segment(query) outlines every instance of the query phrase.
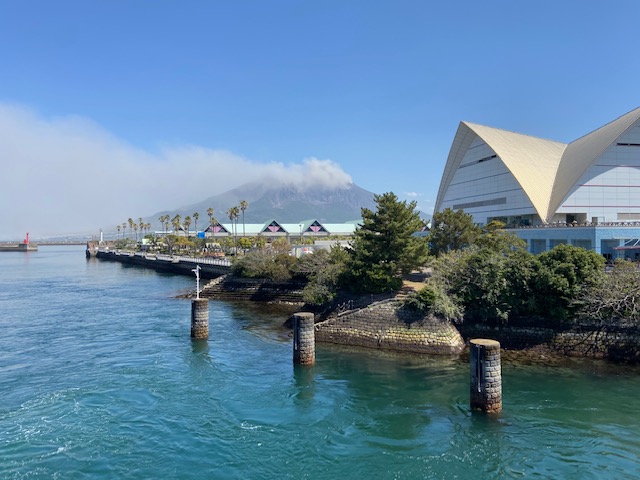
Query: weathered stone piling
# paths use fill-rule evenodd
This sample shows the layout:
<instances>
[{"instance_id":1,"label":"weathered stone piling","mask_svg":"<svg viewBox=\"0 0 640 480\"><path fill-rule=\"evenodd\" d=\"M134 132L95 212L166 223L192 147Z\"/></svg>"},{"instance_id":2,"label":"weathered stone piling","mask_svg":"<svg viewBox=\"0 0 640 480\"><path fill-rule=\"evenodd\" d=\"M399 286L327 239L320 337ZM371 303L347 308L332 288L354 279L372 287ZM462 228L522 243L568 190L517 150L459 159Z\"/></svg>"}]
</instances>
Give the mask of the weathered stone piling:
<instances>
[{"instance_id":1,"label":"weathered stone piling","mask_svg":"<svg viewBox=\"0 0 640 480\"><path fill-rule=\"evenodd\" d=\"M192 300L191 319L191 338L196 339L204 339L208 338L208 324L209 316L208 299L199 298Z\"/></svg>"},{"instance_id":2,"label":"weathered stone piling","mask_svg":"<svg viewBox=\"0 0 640 480\"><path fill-rule=\"evenodd\" d=\"M311 365L315 364L315 341L314 318L314 313L301 312L293 315L293 358L294 364Z\"/></svg>"},{"instance_id":3,"label":"weathered stone piling","mask_svg":"<svg viewBox=\"0 0 640 480\"><path fill-rule=\"evenodd\" d=\"M470 373L471 377L470 388L470 405L472 410L481 411L488 413L498 413L502 411L502 394L500 348L500 342L488 339L472 339L470 342Z\"/></svg>"}]
</instances>

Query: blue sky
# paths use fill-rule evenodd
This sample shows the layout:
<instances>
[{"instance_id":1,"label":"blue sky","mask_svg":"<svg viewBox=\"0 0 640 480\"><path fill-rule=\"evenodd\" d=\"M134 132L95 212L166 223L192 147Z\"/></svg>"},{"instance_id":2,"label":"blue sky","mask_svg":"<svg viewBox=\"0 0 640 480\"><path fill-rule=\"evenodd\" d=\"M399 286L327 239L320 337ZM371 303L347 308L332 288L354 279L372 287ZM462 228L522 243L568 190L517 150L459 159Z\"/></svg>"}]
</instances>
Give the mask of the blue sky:
<instances>
[{"instance_id":1,"label":"blue sky","mask_svg":"<svg viewBox=\"0 0 640 480\"><path fill-rule=\"evenodd\" d=\"M349 181L377 193L392 191L404 199L415 199L424 212L432 209L450 145L461 119L565 142L571 141L639 106L640 63L636 59L640 1L435 2L398 0L248 1L0 1L0 163L0 238L19 238L27 228L38 235L91 230L195 202L268 174L296 180L305 171L318 173L320 181Z\"/></svg>"}]
</instances>

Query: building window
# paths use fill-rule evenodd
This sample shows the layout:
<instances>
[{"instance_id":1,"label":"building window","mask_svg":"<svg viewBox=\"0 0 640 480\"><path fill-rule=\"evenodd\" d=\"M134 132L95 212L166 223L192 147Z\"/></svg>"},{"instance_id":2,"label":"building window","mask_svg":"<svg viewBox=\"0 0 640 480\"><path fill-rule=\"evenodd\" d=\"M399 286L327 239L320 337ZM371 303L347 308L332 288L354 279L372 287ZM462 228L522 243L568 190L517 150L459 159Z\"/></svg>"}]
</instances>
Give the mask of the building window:
<instances>
[{"instance_id":1,"label":"building window","mask_svg":"<svg viewBox=\"0 0 640 480\"><path fill-rule=\"evenodd\" d=\"M473 165L481 163L498 157L497 156L495 153L494 155L488 156L472 162L462 165L459 166L459 169L467 167Z\"/></svg>"},{"instance_id":2,"label":"building window","mask_svg":"<svg viewBox=\"0 0 640 480\"><path fill-rule=\"evenodd\" d=\"M487 206L494 205L502 205L507 203L506 196L498 198L487 200L472 202L457 204L453 205L453 210L457 210Z\"/></svg>"}]
</instances>

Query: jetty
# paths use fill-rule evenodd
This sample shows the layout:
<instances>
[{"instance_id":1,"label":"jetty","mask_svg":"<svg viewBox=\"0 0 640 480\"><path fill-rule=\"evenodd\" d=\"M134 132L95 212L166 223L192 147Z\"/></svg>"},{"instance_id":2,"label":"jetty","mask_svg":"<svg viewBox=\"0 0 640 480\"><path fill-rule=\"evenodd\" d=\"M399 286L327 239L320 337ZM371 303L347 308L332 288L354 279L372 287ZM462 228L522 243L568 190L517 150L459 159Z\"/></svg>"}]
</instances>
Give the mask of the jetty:
<instances>
[{"instance_id":1,"label":"jetty","mask_svg":"<svg viewBox=\"0 0 640 480\"><path fill-rule=\"evenodd\" d=\"M19 243L4 243L0 244L0 252L19 252L38 251L38 244L30 243L29 238L29 234L27 231L25 239Z\"/></svg>"},{"instance_id":2,"label":"jetty","mask_svg":"<svg viewBox=\"0 0 640 480\"><path fill-rule=\"evenodd\" d=\"M200 267L199 274L201 278L213 279L229 273L231 266L231 261L223 259L208 257L198 257L179 255L172 255L114 250L107 248L97 248L92 253L87 252L87 258L94 257L103 261L115 261L123 264L153 269L160 272L188 275L193 276L195 267Z\"/></svg>"}]
</instances>

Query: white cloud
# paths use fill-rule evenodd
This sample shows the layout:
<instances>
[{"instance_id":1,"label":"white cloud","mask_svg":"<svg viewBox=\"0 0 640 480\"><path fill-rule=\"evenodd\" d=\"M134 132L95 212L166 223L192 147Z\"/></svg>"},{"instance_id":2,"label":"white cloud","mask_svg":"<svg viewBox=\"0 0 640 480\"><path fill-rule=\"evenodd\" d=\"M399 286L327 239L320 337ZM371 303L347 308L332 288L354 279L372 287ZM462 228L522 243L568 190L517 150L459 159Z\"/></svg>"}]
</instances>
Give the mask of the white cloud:
<instances>
[{"instance_id":1,"label":"white cloud","mask_svg":"<svg viewBox=\"0 0 640 480\"><path fill-rule=\"evenodd\" d=\"M35 237L62 233L95 232L100 227L109 227L127 219L150 215L164 209L172 209L200 201L248 182L264 179L280 183L294 183L302 188L315 184L347 185L352 180L334 161L309 158L298 164L258 163L228 151L213 150L197 146L182 146L165 149L159 153L147 152L121 141L88 119L72 116L46 119L19 105L0 104L0 239L20 239L27 230Z\"/></svg>"},{"instance_id":2,"label":"white cloud","mask_svg":"<svg viewBox=\"0 0 640 480\"><path fill-rule=\"evenodd\" d=\"M321 160L314 157L304 159L301 164L285 165L278 163L264 165L261 174L261 178L266 178L277 183L292 185L302 189L314 186L346 186L352 182L351 177L347 174L334 162L330 160Z\"/></svg>"},{"instance_id":3,"label":"white cloud","mask_svg":"<svg viewBox=\"0 0 640 480\"><path fill-rule=\"evenodd\" d=\"M423 195L422 193L412 192L406 192L403 194L407 197L412 198L416 198Z\"/></svg>"}]
</instances>

